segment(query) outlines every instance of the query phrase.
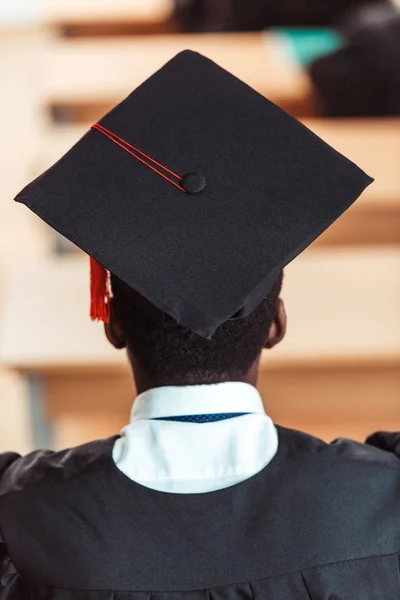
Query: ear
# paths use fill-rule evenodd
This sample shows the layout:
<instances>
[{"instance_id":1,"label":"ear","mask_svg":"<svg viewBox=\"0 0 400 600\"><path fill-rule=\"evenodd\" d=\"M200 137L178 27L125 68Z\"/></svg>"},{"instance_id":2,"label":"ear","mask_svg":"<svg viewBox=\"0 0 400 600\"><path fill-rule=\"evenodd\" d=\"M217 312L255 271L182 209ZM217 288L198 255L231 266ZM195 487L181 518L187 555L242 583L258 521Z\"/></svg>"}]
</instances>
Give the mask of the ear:
<instances>
[{"instance_id":1,"label":"ear","mask_svg":"<svg viewBox=\"0 0 400 600\"><path fill-rule=\"evenodd\" d=\"M113 301L111 298L111 307L110 322L104 324L104 328L105 334L109 342L117 349L122 349L126 347L126 342L121 324L117 316L113 307Z\"/></svg>"},{"instance_id":2,"label":"ear","mask_svg":"<svg viewBox=\"0 0 400 600\"><path fill-rule=\"evenodd\" d=\"M265 344L265 348L270 349L279 343L284 337L286 332L287 320L283 299L279 298L277 307L276 316L270 328L267 340Z\"/></svg>"}]
</instances>

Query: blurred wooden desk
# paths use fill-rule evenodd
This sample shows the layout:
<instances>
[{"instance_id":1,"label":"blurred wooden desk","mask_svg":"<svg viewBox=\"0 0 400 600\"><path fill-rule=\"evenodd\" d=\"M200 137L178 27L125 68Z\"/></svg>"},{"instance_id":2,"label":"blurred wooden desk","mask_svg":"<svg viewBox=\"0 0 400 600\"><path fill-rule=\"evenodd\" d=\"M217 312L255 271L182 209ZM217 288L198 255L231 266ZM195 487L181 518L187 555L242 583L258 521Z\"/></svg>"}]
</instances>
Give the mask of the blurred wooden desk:
<instances>
[{"instance_id":1,"label":"blurred wooden desk","mask_svg":"<svg viewBox=\"0 0 400 600\"><path fill-rule=\"evenodd\" d=\"M174 8L173 0L48 0L44 1L43 18L45 24L59 31L66 36L122 34L127 33L129 34L163 32L169 29Z\"/></svg>"},{"instance_id":2,"label":"blurred wooden desk","mask_svg":"<svg viewBox=\"0 0 400 600\"><path fill-rule=\"evenodd\" d=\"M400 146L400 119L342 120L308 119L304 123L322 138L357 164L376 179L351 209L346 212L330 229L321 236L314 246L363 244L383 244L400 243L400 170L399 166ZM50 128L43 137L43 144L34 166L34 175L38 174L50 166L68 150L86 131L86 126L68 125Z\"/></svg>"},{"instance_id":3,"label":"blurred wooden desk","mask_svg":"<svg viewBox=\"0 0 400 600\"><path fill-rule=\"evenodd\" d=\"M283 42L271 34L259 33L227 33L221 34L168 35L134 39L112 38L97 40L72 40L67 42L58 40L48 44L44 51L42 77L40 83L44 105L53 110L56 115L73 120L94 121L127 95L181 50L190 49L198 51L211 59L290 112L302 115L310 115L311 84L305 71L292 61Z\"/></svg>"},{"instance_id":4,"label":"blurred wooden desk","mask_svg":"<svg viewBox=\"0 0 400 600\"><path fill-rule=\"evenodd\" d=\"M369 175L375 179L359 200L317 241L317 245L356 244L362 243L375 244L400 243L400 170L399 166L400 146L400 119L331 119L305 120L305 124L324 140L357 164Z\"/></svg>"},{"instance_id":5,"label":"blurred wooden desk","mask_svg":"<svg viewBox=\"0 0 400 600\"><path fill-rule=\"evenodd\" d=\"M289 321L288 334L281 346L263 355L259 384L267 409L276 421L330 438L340 434L362 436L377 428L400 428L400 251L377 248L365 250L323 250L307 253L287 267L283 293L287 308ZM30 383L32 413L37 445L53 444L59 447L115 432L127 420L134 391L124 353L115 351L105 340L101 325L90 322L88 316L88 276L87 261L78 257L22 266L12 275L4 307L1 358L5 365L26 374Z\"/></svg>"}]
</instances>

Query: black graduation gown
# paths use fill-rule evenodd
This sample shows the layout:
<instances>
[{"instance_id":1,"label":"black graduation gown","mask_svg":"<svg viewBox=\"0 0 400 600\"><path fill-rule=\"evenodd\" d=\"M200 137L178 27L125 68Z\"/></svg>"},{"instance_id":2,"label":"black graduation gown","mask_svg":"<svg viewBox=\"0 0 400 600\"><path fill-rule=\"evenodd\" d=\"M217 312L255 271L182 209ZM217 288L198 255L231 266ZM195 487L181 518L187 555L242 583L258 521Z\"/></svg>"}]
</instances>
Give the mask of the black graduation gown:
<instances>
[{"instance_id":1,"label":"black graduation gown","mask_svg":"<svg viewBox=\"0 0 400 600\"><path fill-rule=\"evenodd\" d=\"M400 464L395 452L400 448L400 436L375 436L370 441L386 450L346 440L328 444L302 433L279 427L279 451L267 467L244 482L225 489L204 494L172 494L152 490L131 481L114 466L111 453L115 438L94 442L63 452L35 452L23 458L11 454L1 455L0 504L0 599L91 600L400 600Z\"/></svg>"}]
</instances>

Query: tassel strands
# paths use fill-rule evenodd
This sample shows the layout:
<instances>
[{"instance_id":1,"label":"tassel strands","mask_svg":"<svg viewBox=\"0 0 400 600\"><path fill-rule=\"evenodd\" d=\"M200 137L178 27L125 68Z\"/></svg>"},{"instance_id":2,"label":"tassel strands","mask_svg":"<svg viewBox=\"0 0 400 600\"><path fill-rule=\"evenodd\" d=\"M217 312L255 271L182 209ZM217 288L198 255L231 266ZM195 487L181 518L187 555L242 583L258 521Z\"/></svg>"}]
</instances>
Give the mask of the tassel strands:
<instances>
[{"instance_id":1,"label":"tassel strands","mask_svg":"<svg viewBox=\"0 0 400 600\"><path fill-rule=\"evenodd\" d=\"M104 267L90 256L90 291L91 295L90 316L92 320L109 323L110 319L110 303L111 295L109 277L109 273L105 267Z\"/></svg>"}]
</instances>

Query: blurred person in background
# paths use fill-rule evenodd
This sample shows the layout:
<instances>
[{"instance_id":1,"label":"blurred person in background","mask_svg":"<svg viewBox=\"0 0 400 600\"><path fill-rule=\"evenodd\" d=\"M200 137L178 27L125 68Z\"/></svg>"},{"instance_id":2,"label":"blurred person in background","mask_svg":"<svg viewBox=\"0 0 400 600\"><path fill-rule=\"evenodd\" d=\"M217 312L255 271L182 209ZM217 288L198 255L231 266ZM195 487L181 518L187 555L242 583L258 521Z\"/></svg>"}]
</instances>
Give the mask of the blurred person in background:
<instances>
[{"instance_id":1,"label":"blurred person in background","mask_svg":"<svg viewBox=\"0 0 400 600\"><path fill-rule=\"evenodd\" d=\"M223 0L219 2L204 0L175 0L177 20L184 31L258 31L275 27L277 33L289 31L296 28L310 32L308 28L333 28L338 35L338 49L327 54L322 49L322 55L316 59L309 69L320 113L329 117L366 116L398 116L400 112L400 12L397 6L388 0L347 0L322 2L311 0L250 0L245 2L241 0Z\"/></svg>"},{"instance_id":2,"label":"blurred person in background","mask_svg":"<svg viewBox=\"0 0 400 600\"><path fill-rule=\"evenodd\" d=\"M183 51L94 126L60 161L29 185L16 198L91 256L91 317L105 322L106 335L116 349L126 348L139 394L122 434L59 452L37 451L23 458L11 452L0 455L0 600L34 599L69 600L124 598L230 599L267 598L285 599L398 600L400 592L399 562L400 542L398 436L375 435L366 445L342 439L332 444L273 423L256 388L261 351L279 344L286 331L286 316L280 294L283 269L352 204L372 180L357 167L285 113L205 57Z\"/></svg>"},{"instance_id":3,"label":"blurred person in background","mask_svg":"<svg viewBox=\"0 0 400 600\"><path fill-rule=\"evenodd\" d=\"M341 24L344 38L343 46L339 50L316 59L310 67L310 72L321 111L324 115L338 117L363 116L400 116L400 10L392 5L378 4L355 9L347 13Z\"/></svg>"},{"instance_id":4,"label":"blurred person in background","mask_svg":"<svg viewBox=\"0 0 400 600\"><path fill-rule=\"evenodd\" d=\"M391 4L389 0L345 0L327 0L323 2L319 0L221 0L217 2L210 0L175 0L175 16L183 31L258 31L273 27L335 27L341 22L346 14L354 9L377 4L387 6Z\"/></svg>"}]
</instances>

